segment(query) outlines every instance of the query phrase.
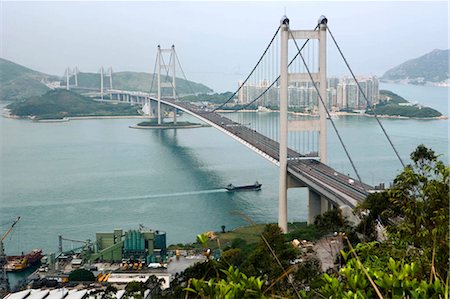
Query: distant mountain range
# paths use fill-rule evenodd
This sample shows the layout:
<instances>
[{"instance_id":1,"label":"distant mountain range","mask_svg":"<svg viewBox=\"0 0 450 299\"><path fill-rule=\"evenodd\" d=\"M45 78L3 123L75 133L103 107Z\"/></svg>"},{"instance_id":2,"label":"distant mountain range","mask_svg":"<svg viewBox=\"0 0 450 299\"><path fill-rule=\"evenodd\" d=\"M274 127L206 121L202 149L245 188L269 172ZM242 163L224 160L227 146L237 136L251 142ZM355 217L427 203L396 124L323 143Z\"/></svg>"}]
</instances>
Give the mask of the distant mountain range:
<instances>
[{"instance_id":1,"label":"distant mountain range","mask_svg":"<svg viewBox=\"0 0 450 299\"><path fill-rule=\"evenodd\" d=\"M61 84L65 84L65 78L61 79L60 77L38 72L0 57L0 100L14 101L44 94L51 89L46 84L60 80ZM118 72L113 74L113 88L134 91L150 91L153 74L140 72ZM177 78L176 82L178 94L204 93L208 93L214 90L202 84ZM78 86L88 88L100 88L100 75L95 73L78 73ZM109 77L104 76L104 83L105 88L109 88ZM156 92L156 76L152 90ZM73 78L71 78L71 84L73 84Z\"/></svg>"},{"instance_id":2,"label":"distant mountain range","mask_svg":"<svg viewBox=\"0 0 450 299\"><path fill-rule=\"evenodd\" d=\"M449 69L449 58L450 50L442 50L436 49L418 58L409 60L387 71L381 78L382 81L400 82L404 83L415 84L438 83L445 82L450 78Z\"/></svg>"}]
</instances>

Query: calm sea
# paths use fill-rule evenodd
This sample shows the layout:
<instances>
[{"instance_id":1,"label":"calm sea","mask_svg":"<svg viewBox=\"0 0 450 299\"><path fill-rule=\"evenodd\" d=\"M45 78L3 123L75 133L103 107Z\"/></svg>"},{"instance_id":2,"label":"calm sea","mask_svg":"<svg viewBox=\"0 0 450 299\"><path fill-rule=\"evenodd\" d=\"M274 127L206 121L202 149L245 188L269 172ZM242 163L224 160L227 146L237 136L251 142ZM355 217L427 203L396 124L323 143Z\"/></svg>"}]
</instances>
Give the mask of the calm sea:
<instances>
[{"instance_id":1,"label":"calm sea","mask_svg":"<svg viewBox=\"0 0 450 299\"><path fill-rule=\"evenodd\" d=\"M47 253L58 249L58 235L77 240L95 239L95 232L109 232L116 228L135 229L141 224L152 229L167 231L168 243L193 242L196 234L210 230L218 231L223 224L228 230L247 223L241 216L245 215L257 222L277 222L278 168L232 139L213 128L156 131L130 129L129 125L136 124L139 120L131 119L80 120L63 123L34 123L29 121L0 118L1 136L1 164L0 221L2 234L16 216L21 216L21 220L5 241L7 254L14 254L40 247ZM370 184L392 181L401 166L373 118L349 116L334 120L364 181ZM448 120L423 120L381 119L403 159L407 160L410 152L419 144L423 143L432 148L448 163ZM393 85L381 86L396 92L410 100L431 106L448 115L448 88ZM289 221L302 221L307 220L306 189L289 190ZM329 134L329 164L343 172L354 174L331 128ZM228 193L222 188L229 184L252 184L256 179L264 185L261 192ZM64 243L64 249L78 247L77 243ZM184 114L183 119L193 120Z\"/></svg>"}]
</instances>

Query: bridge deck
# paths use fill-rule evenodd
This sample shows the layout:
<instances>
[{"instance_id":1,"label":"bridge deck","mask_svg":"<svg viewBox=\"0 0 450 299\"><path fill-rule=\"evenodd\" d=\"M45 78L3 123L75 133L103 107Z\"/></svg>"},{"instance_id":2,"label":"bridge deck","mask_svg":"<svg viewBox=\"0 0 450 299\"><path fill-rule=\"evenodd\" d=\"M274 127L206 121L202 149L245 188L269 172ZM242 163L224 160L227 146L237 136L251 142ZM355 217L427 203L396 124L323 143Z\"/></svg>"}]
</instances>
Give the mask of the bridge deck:
<instances>
[{"instance_id":1,"label":"bridge deck","mask_svg":"<svg viewBox=\"0 0 450 299\"><path fill-rule=\"evenodd\" d=\"M295 177L304 182L307 181L310 188L325 190L340 200L344 204L354 207L367 196L369 190L373 190L373 187L364 183L359 182L344 174L338 172L332 168L314 159L311 159L291 149L288 149L288 172ZM264 153L278 162L279 156L279 143L241 124L235 122L217 113L203 110L196 106L186 102L175 101L170 99L164 99L164 101L188 111L205 119L233 135L237 138L242 140Z\"/></svg>"}]
</instances>

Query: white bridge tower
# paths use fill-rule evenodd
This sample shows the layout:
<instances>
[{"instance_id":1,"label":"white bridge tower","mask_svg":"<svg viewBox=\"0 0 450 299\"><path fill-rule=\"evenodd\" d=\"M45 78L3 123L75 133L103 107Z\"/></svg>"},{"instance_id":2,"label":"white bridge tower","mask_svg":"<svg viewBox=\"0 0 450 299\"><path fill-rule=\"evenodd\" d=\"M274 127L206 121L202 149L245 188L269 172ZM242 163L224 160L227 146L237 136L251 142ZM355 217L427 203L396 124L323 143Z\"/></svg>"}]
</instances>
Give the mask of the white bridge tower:
<instances>
[{"instance_id":1,"label":"white bridge tower","mask_svg":"<svg viewBox=\"0 0 450 299\"><path fill-rule=\"evenodd\" d=\"M323 15L319 20L318 24L319 30L289 30L289 20L285 15L281 21L281 51L280 55L281 59L280 64L280 107L279 142L279 209L278 224L283 232L287 232L287 196L288 182L287 162L288 134L288 89L289 81L293 82L310 81L309 73L289 73L288 68L288 45L289 39L319 40L319 70L315 73L311 73L312 79L319 84L320 96L326 104L326 91L327 87L326 66L326 40L327 20ZM322 163L327 163L327 138L326 109L319 99L318 105L319 109L319 156ZM309 224L313 217L328 207L328 203L323 200L319 195L312 190L309 190Z\"/></svg>"}]
</instances>

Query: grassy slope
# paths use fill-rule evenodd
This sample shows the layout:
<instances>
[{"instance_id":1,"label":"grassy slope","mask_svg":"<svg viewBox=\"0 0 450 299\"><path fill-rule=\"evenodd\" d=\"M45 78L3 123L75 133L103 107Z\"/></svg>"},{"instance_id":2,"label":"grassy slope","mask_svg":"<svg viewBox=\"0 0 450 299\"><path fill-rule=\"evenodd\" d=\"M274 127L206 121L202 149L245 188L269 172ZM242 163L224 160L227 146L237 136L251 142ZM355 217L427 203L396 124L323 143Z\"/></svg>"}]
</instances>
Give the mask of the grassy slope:
<instances>
[{"instance_id":1,"label":"grassy slope","mask_svg":"<svg viewBox=\"0 0 450 299\"><path fill-rule=\"evenodd\" d=\"M105 103L96 102L91 99L70 91L59 89L57 90L52 90L41 96L31 97L23 101L13 103L8 106L12 114L20 116L27 116L31 115L40 118L59 118L67 116L100 116L123 115L138 115L136 107L128 104L116 104L116 105Z\"/></svg>"},{"instance_id":2,"label":"grassy slope","mask_svg":"<svg viewBox=\"0 0 450 299\"><path fill-rule=\"evenodd\" d=\"M4 59L0 58L0 100L14 100L28 98L26 97L41 95L48 91L49 89L45 84L41 83L41 80L46 79L55 79L52 76L38 72L12 62Z\"/></svg>"}]
</instances>

